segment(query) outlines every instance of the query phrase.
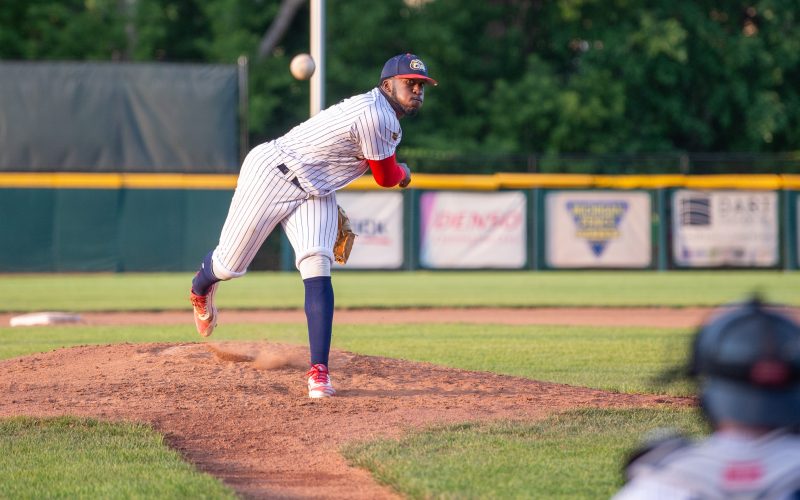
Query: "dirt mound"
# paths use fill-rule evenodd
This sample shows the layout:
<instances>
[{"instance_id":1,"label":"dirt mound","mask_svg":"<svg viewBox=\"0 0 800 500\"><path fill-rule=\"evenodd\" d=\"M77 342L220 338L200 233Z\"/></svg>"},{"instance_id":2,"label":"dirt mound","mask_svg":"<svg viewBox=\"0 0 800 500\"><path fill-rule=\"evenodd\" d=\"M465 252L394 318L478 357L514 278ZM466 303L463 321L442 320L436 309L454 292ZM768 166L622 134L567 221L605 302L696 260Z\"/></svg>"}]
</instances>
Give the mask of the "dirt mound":
<instances>
[{"instance_id":1,"label":"dirt mound","mask_svg":"<svg viewBox=\"0 0 800 500\"><path fill-rule=\"evenodd\" d=\"M308 347L266 343L190 343L182 344L124 344L76 347L0 362L0 416L26 415L37 416L72 415L147 422L166 435L169 443L199 468L220 478L247 498L396 498L393 492L375 483L366 472L348 467L337 451L344 442L396 435L431 424L498 419L540 419L557 410L579 407L611 407L694 404L692 399L619 394L486 373L448 369L432 365L333 351L331 360L332 378L338 392L335 398L320 400L307 399L304 378Z\"/></svg>"}]
</instances>

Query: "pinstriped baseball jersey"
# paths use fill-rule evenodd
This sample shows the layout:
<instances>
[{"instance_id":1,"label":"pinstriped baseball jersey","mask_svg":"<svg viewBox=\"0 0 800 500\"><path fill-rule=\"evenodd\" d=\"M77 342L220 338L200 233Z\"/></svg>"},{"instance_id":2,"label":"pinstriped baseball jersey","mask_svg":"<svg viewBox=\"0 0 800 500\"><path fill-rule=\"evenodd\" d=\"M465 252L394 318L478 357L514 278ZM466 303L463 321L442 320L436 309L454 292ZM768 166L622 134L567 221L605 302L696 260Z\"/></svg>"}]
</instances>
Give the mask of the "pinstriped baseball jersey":
<instances>
[{"instance_id":1,"label":"pinstriped baseball jersey","mask_svg":"<svg viewBox=\"0 0 800 500\"><path fill-rule=\"evenodd\" d=\"M278 224L282 224L295 251L297 263L309 255L324 255L332 259L332 249L335 241L338 217L334 192L364 174L368 168L367 159L380 160L393 155L402 134L396 113L381 92L376 88L369 92L352 97L319 113L280 138L257 146L249 153L243 164L228 214L213 256L216 273L235 276L244 273L265 240Z\"/></svg>"},{"instance_id":2,"label":"pinstriped baseball jersey","mask_svg":"<svg viewBox=\"0 0 800 500\"><path fill-rule=\"evenodd\" d=\"M652 499L759 499L786 500L800 498L800 436L779 430L760 437L718 432L699 444L682 448L655 460L648 460L648 453L629 466L630 482L615 496L613 500Z\"/></svg>"},{"instance_id":3,"label":"pinstriped baseball jersey","mask_svg":"<svg viewBox=\"0 0 800 500\"><path fill-rule=\"evenodd\" d=\"M310 194L323 195L339 189L364 174L368 168L367 160L381 160L393 154L402 137L400 124L395 112L377 87L369 92L352 97L330 107L294 128L273 143L283 155L286 166L296 174L303 188Z\"/></svg>"}]
</instances>

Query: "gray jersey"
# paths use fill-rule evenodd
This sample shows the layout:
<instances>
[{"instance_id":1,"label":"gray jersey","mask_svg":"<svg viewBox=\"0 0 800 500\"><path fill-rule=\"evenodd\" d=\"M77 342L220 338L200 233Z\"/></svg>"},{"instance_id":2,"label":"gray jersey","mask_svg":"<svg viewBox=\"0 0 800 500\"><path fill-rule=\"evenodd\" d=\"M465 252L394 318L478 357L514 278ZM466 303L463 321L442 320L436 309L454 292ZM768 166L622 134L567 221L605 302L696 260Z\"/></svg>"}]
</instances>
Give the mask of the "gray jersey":
<instances>
[{"instance_id":1,"label":"gray jersey","mask_svg":"<svg viewBox=\"0 0 800 500\"><path fill-rule=\"evenodd\" d=\"M646 499L755 499L784 500L800 498L800 435L776 431L759 437L754 437L731 432L717 432L703 442L675 450L665 455L658 453L657 448L634 461L628 468L629 483L613 498L617 500Z\"/></svg>"},{"instance_id":2,"label":"gray jersey","mask_svg":"<svg viewBox=\"0 0 800 500\"><path fill-rule=\"evenodd\" d=\"M379 89L375 88L369 92L352 97L330 107L294 128L273 143L284 157L282 161L296 174L302 186L310 195L324 195L343 187L365 173L368 167L367 159L380 160L393 155L402 137L400 124L395 112Z\"/></svg>"}]
</instances>

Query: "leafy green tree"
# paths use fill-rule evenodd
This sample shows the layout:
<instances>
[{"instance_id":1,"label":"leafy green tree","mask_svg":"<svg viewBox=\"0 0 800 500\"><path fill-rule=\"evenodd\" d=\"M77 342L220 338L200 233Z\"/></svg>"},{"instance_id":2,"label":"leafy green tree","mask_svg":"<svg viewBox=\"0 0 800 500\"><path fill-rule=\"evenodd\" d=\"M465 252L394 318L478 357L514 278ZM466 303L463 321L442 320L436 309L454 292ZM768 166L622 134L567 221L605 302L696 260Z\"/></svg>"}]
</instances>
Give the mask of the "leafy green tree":
<instances>
[{"instance_id":1,"label":"leafy green tree","mask_svg":"<svg viewBox=\"0 0 800 500\"><path fill-rule=\"evenodd\" d=\"M190 61L201 62L209 60L206 44L211 35L211 26L212 21L204 11L201 3L194 0L128 0L136 6L130 14L128 33L130 40L130 59L140 61Z\"/></svg>"},{"instance_id":2,"label":"leafy green tree","mask_svg":"<svg viewBox=\"0 0 800 500\"><path fill-rule=\"evenodd\" d=\"M119 9L117 0L29 0L24 2L8 1L0 3L0 58L7 59L33 60L54 59L83 59L106 60L119 59L125 51L124 17Z\"/></svg>"},{"instance_id":3,"label":"leafy green tree","mask_svg":"<svg viewBox=\"0 0 800 500\"><path fill-rule=\"evenodd\" d=\"M702 152L782 152L800 149L800 5L794 0L494 0L351 0L327 2L327 105L375 86L384 60L407 50L422 56L440 87L427 89L426 104L419 118L403 121L404 137L401 153L413 159L435 158L441 166L451 159L454 170L473 157L480 164L491 154L505 154L517 161L533 153L550 157L574 153L595 155ZM276 136L308 116L308 83L295 81L288 73L289 60L297 53L309 51L309 8L300 0L33 0L0 3L0 57L8 59L73 59L235 63L241 54L250 60L250 129L253 143ZM266 54L261 46L286 5L291 7L283 36L273 39Z\"/></svg>"}]
</instances>

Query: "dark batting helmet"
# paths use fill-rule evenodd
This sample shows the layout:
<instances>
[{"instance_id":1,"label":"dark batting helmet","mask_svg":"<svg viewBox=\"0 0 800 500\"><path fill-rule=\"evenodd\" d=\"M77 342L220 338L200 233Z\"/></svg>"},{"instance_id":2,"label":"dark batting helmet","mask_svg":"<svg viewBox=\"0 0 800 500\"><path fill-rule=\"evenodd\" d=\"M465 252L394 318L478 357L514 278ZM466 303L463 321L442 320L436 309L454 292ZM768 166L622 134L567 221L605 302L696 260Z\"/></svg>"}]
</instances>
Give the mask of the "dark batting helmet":
<instances>
[{"instance_id":1,"label":"dark batting helmet","mask_svg":"<svg viewBox=\"0 0 800 500\"><path fill-rule=\"evenodd\" d=\"M726 309L700 329L695 338L690 372L699 378L701 403L706 414L712 422L727 420L749 425L772 428L800 426L800 326L789 317L774 308L767 307L756 298L745 303Z\"/></svg>"}]
</instances>

